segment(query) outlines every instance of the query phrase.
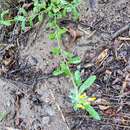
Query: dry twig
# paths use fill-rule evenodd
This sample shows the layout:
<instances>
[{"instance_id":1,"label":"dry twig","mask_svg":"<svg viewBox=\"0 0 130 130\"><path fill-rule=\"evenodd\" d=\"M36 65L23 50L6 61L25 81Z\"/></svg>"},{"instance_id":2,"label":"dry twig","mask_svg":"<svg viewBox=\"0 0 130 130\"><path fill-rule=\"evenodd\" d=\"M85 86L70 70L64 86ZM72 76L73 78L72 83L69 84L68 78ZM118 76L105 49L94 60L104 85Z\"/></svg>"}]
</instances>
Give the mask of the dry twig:
<instances>
[{"instance_id":1,"label":"dry twig","mask_svg":"<svg viewBox=\"0 0 130 130\"><path fill-rule=\"evenodd\" d=\"M129 30L130 24L130 23L127 25L126 25L117 31L113 34L112 39L113 40L126 31Z\"/></svg>"}]
</instances>

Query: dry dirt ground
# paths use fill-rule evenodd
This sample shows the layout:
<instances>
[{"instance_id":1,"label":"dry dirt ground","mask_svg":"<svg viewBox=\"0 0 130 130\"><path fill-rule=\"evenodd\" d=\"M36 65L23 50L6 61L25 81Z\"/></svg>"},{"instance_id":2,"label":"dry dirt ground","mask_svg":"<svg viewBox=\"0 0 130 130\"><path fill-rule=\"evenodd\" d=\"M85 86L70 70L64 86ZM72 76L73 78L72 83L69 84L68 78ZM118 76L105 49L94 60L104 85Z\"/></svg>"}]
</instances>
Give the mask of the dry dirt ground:
<instances>
[{"instance_id":1,"label":"dry dirt ground","mask_svg":"<svg viewBox=\"0 0 130 130\"><path fill-rule=\"evenodd\" d=\"M16 38L13 39L14 43L10 42L10 41L5 45L7 50L11 50L11 54L16 61L12 68L4 66L5 72L3 76L1 76L0 83L0 111L6 113L6 117L0 122L0 130L5 130L9 127L21 130L130 130L130 97L129 93L130 89L130 81L125 77L129 78L130 58L130 41L121 41L118 39L113 39L114 34L121 28L130 23L130 0L98 0L98 2L90 4L85 0L83 0L79 8L80 14L80 23L70 23L72 24L76 24L76 29L82 33L82 36L76 41L71 50L81 56L82 60L82 64L81 65L83 78L87 77L91 74L97 74L97 80L88 93L88 95L95 96L99 99L105 102L102 106L97 104L93 106L98 111L102 118L102 121L96 121L88 117L87 113L80 111L75 112L72 108L68 95L72 85L69 79L62 77L53 77L51 73L56 66L59 64L60 58L52 56L50 52L52 47L57 45L57 43L48 40L48 36L49 32L46 28L46 23L33 30L28 34L23 34ZM99 55L104 50L108 50L107 58L105 57L100 64L96 64ZM1 49L1 54L0 58L3 64L4 64L3 59L8 52ZM121 36L130 37L129 29L120 34ZM2 40L1 44L3 44L4 39L10 38L4 36L3 32L2 30L0 36ZM18 47L13 47L16 42ZM91 67L90 63L95 65ZM123 83L127 81L127 85ZM125 89L121 89L124 85ZM3 70L3 65L0 66Z\"/></svg>"}]
</instances>

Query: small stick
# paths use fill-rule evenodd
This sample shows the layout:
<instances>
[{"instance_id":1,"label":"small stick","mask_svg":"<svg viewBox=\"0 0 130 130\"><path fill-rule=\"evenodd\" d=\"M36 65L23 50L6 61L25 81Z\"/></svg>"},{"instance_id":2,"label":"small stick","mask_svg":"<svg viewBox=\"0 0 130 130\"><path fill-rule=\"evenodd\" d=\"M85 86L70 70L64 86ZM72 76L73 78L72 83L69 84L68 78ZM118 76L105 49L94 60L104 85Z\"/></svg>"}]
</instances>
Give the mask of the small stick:
<instances>
[{"instance_id":1,"label":"small stick","mask_svg":"<svg viewBox=\"0 0 130 130\"><path fill-rule=\"evenodd\" d=\"M45 80L45 82L46 86L49 90L52 97L55 102L55 104L57 107L61 115L62 119L66 124L67 130L71 130L70 129L64 115L63 112L60 107L56 100L55 96L53 92L48 86L46 82Z\"/></svg>"},{"instance_id":2,"label":"small stick","mask_svg":"<svg viewBox=\"0 0 130 130\"><path fill-rule=\"evenodd\" d=\"M130 41L130 37L119 37L118 39L121 41Z\"/></svg>"},{"instance_id":3,"label":"small stick","mask_svg":"<svg viewBox=\"0 0 130 130\"><path fill-rule=\"evenodd\" d=\"M130 23L127 24L129 25L126 25L113 34L112 39L113 40L124 32L128 30L129 30L130 26Z\"/></svg>"}]
</instances>

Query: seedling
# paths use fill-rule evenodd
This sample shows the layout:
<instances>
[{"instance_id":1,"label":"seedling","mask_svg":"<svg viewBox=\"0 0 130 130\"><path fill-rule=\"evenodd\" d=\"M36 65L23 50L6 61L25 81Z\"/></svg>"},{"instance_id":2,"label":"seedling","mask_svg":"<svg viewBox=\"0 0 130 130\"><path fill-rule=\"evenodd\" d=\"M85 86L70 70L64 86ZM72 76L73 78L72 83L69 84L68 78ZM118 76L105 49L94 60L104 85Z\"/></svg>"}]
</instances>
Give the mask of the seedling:
<instances>
[{"instance_id":1,"label":"seedling","mask_svg":"<svg viewBox=\"0 0 130 130\"><path fill-rule=\"evenodd\" d=\"M91 102L95 100L97 98L93 97L88 97L85 92L85 91L89 89L96 79L96 76L95 75L91 76L86 80L82 83L80 75L80 72L77 70L76 72L75 70L74 79L76 86L72 91L71 89L70 97L73 104L73 106L75 110L79 109L83 109L87 111L91 117L97 120L100 120L101 119L99 115L91 105Z\"/></svg>"},{"instance_id":2,"label":"seedling","mask_svg":"<svg viewBox=\"0 0 130 130\"><path fill-rule=\"evenodd\" d=\"M79 64L81 62L80 57L76 56L75 57L72 53L68 52L59 50L61 49L59 48L53 48L52 50L52 54L57 55L61 55L61 51L63 56L64 56L65 60L64 62L61 62L59 67L54 71L53 70L53 75L56 76L63 74L65 76L70 77L73 83L74 87L74 88L75 89L71 90L70 97L72 103L75 110L79 109L83 109L87 111L90 115L92 117L97 120L99 120L101 119L99 115L91 105L91 102L95 100L97 98L93 97L88 97L85 93L86 90L89 89L96 79L96 77L95 75L91 76L86 80L83 82L82 82L80 74L80 71L76 70L74 74L74 76L72 73L69 67L69 65L75 64Z\"/></svg>"},{"instance_id":3,"label":"seedling","mask_svg":"<svg viewBox=\"0 0 130 130\"><path fill-rule=\"evenodd\" d=\"M14 20L9 20L5 19L5 16L9 14L9 10L5 10L7 11L3 11L0 15L0 24L7 26L9 26L13 23L10 23Z\"/></svg>"},{"instance_id":4,"label":"seedling","mask_svg":"<svg viewBox=\"0 0 130 130\"><path fill-rule=\"evenodd\" d=\"M65 62L61 62L60 65L53 73L54 76L57 76L62 74L66 76L70 76L71 74L68 66L72 64L79 64L81 62L80 57L76 56L75 57L72 53L65 51L63 51L64 58L66 59L66 64ZM57 55L61 55L61 53L60 48L53 48L52 50L52 54Z\"/></svg>"}]
</instances>

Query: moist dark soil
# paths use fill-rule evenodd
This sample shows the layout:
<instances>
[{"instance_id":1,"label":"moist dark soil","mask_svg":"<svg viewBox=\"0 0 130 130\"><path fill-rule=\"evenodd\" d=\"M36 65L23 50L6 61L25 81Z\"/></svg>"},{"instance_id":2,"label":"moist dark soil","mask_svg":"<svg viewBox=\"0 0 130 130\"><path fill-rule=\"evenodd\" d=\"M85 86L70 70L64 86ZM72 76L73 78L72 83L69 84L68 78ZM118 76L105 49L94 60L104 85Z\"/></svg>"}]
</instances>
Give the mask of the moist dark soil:
<instances>
[{"instance_id":1,"label":"moist dark soil","mask_svg":"<svg viewBox=\"0 0 130 130\"><path fill-rule=\"evenodd\" d=\"M80 56L82 60L80 66L83 80L94 74L97 76L97 80L87 92L87 95L96 97L97 99L92 105L97 110L101 117L101 121L97 121L93 119L84 111L74 111L69 98L69 93L73 85L69 79L61 76L55 78L52 74L53 70L57 67L61 59L52 55L51 53L51 48L57 46L57 41L48 41L48 35L50 32L47 28L47 24L46 20L43 24L37 26L30 31L19 34L17 33L18 27L16 26L12 32L11 28L0 27L0 76L0 112L5 112L6 114L5 118L0 123L0 129L3 130L130 130L130 37L129 29L130 21L130 0L93 0L90 2L85 0L79 5L80 18L78 22L76 22L67 19L60 22L64 26L70 25L73 29L81 34L81 37L71 44L71 45L66 42L69 38L64 37L64 45L66 49Z\"/></svg>"}]
</instances>

